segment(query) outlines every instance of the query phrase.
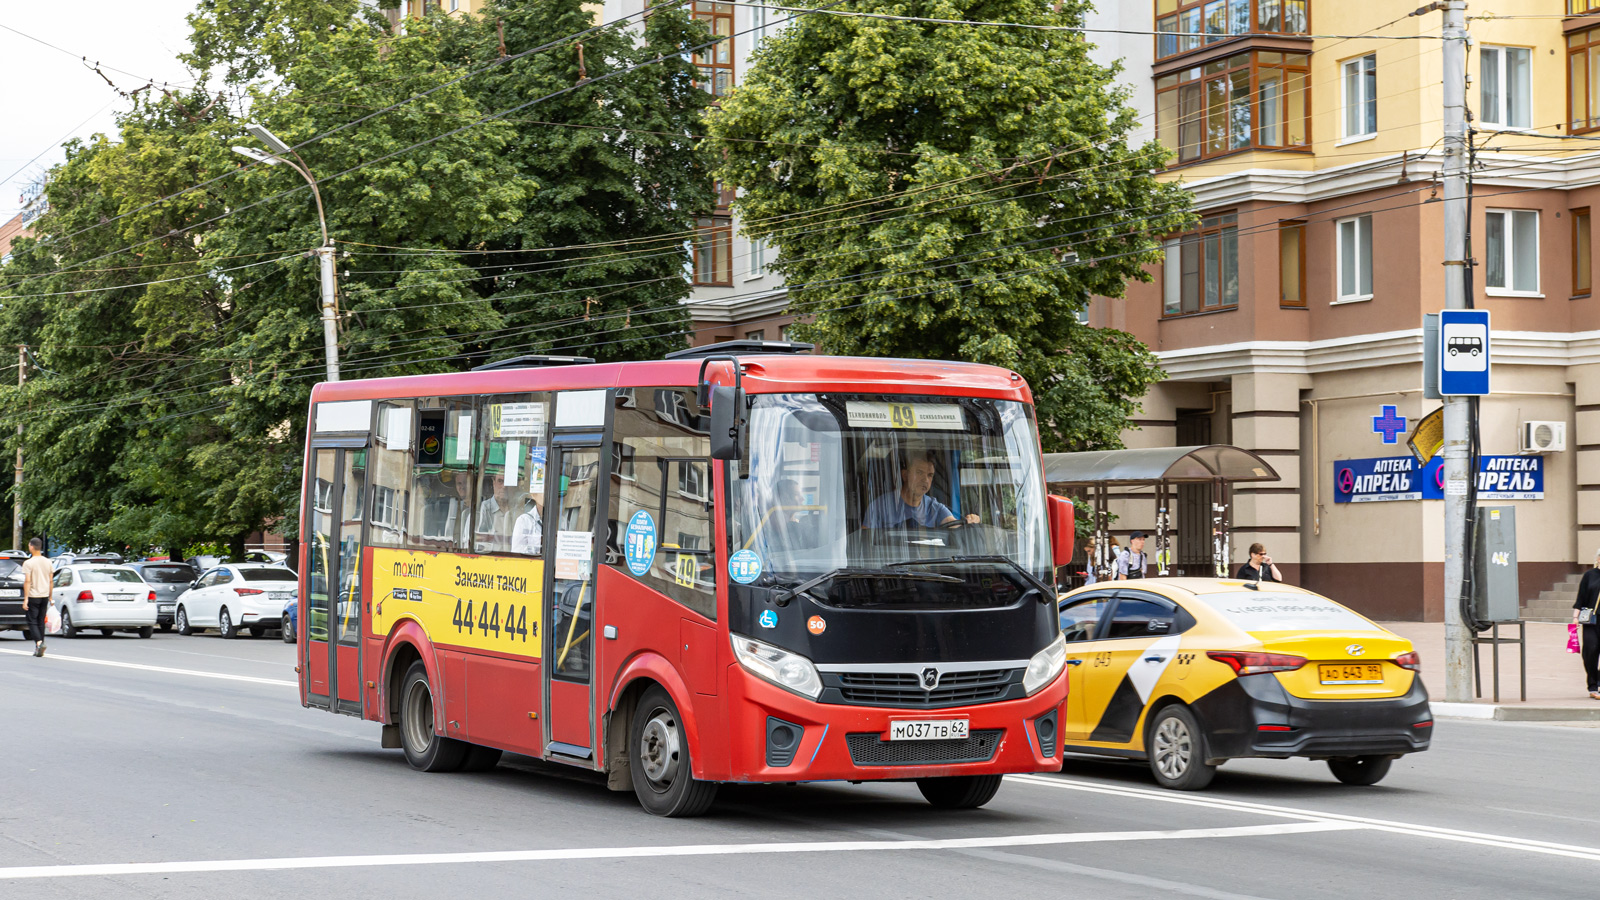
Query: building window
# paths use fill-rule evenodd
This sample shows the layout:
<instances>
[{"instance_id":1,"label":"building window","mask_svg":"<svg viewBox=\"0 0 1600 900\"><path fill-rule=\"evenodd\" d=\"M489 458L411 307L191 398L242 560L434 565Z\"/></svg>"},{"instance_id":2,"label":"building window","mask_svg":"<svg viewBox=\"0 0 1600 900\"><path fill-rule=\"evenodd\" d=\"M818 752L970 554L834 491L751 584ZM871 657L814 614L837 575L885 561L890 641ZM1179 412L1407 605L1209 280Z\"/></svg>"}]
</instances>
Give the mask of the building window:
<instances>
[{"instance_id":1,"label":"building window","mask_svg":"<svg viewBox=\"0 0 1600 900\"><path fill-rule=\"evenodd\" d=\"M1568 15L1580 15L1593 12L1600 11L1600 3L1595 0L1567 0L1566 6Z\"/></svg>"},{"instance_id":2,"label":"building window","mask_svg":"<svg viewBox=\"0 0 1600 900\"><path fill-rule=\"evenodd\" d=\"M699 85L716 97L726 96L734 82L734 4L727 3L693 1L693 17L705 23L714 37L724 38L715 44L693 54L694 62L701 74Z\"/></svg>"},{"instance_id":3,"label":"building window","mask_svg":"<svg viewBox=\"0 0 1600 900\"><path fill-rule=\"evenodd\" d=\"M693 281L694 285L727 286L732 284L732 226L730 218L714 216L698 218L693 256L694 260Z\"/></svg>"},{"instance_id":4,"label":"building window","mask_svg":"<svg viewBox=\"0 0 1600 900\"><path fill-rule=\"evenodd\" d=\"M1279 228L1280 306L1302 308L1306 306L1305 285L1305 225L1302 221L1281 223Z\"/></svg>"},{"instance_id":5,"label":"building window","mask_svg":"<svg viewBox=\"0 0 1600 900\"><path fill-rule=\"evenodd\" d=\"M1582 132L1600 128L1600 84L1595 83L1600 79L1600 28L1571 33L1567 36L1569 80L1569 131Z\"/></svg>"},{"instance_id":6,"label":"building window","mask_svg":"<svg viewBox=\"0 0 1600 900\"><path fill-rule=\"evenodd\" d=\"M763 341L765 340L765 336L764 329L763 329L746 332L744 336L746 340Z\"/></svg>"},{"instance_id":7,"label":"building window","mask_svg":"<svg viewBox=\"0 0 1600 900\"><path fill-rule=\"evenodd\" d=\"M1369 55L1342 63L1343 124L1344 128L1343 138L1363 137L1375 135L1377 130L1376 75L1376 54Z\"/></svg>"},{"instance_id":8,"label":"building window","mask_svg":"<svg viewBox=\"0 0 1600 900\"><path fill-rule=\"evenodd\" d=\"M1586 207L1570 211L1572 223L1572 296L1587 296L1591 293L1592 271L1592 255L1590 209Z\"/></svg>"},{"instance_id":9,"label":"building window","mask_svg":"<svg viewBox=\"0 0 1600 900\"><path fill-rule=\"evenodd\" d=\"M1231 36L1255 33L1308 33L1308 0L1156 0L1156 55L1158 59L1189 51Z\"/></svg>"},{"instance_id":10,"label":"building window","mask_svg":"<svg viewBox=\"0 0 1600 900\"><path fill-rule=\"evenodd\" d=\"M764 276L766 271L767 240L752 238L749 242L748 269L748 275L752 278Z\"/></svg>"},{"instance_id":11,"label":"building window","mask_svg":"<svg viewBox=\"0 0 1600 900\"><path fill-rule=\"evenodd\" d=\"M1485 284L1490 291L1505 294L1537 294L1539 290L1538 263L1538 213L1531 210L1491 210L1486 213L1485 242Z\"/></svg>"},{"instance_id":12,"label":"building window","mask_svg":"<svg viewBox=\"0 0 1600 900\"><path fill-rule=\"evenodd\" d=\"M1305 147L1308 142L1308 54L1257 51L1239 54L1157 78L1156 122L1158 139L1175 152L1180 164L1254 147L1267 148Z\"/></svg>"},{"instance_id":13,"label":"building window","mask_svg":"<svg viewBox=\"0 0 1600 900\"><path fill-rule=\"evenodd\" d=\"M1337 221L1338 267L1337 302L1346 302L1371 299L1372 295L1372 216L1366 215Z\"/></svg>"},{"instance_id":14,"label":"building window","mask_svg":"<svg viewBox=\"0 0 1600 900\"><path fill-rule=\"evenodd\" d=\"M1509 128L1531 128L1531 51L1526 48L1484 46L1480 52L1480 118L1483 123Z\"/></svg>"},{"instance_id":15,"label":"building window","mask_svg":"<svg viewBox=\"0 0 1600 900\"><path fill-rule=\"evenodd\" d=\"M1236 307L1239 295L1237 214L1227 213L1204 218L1198 231L1172 238L1165 242L1166 251L1163 280L1163 316L1176 316Z\"/></svg>"}]
</instances>

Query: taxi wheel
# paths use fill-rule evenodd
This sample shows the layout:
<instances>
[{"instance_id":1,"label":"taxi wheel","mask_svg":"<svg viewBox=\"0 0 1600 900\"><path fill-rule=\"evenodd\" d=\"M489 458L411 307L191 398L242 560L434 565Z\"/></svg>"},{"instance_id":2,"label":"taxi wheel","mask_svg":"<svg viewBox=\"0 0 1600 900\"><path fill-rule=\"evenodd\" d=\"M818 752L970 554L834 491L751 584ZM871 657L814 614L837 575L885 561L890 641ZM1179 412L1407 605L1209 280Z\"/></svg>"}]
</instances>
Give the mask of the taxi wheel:
<instances>
[{"instance_id":1,"label":"taxi wheel","mask_svg":"<svg viewBox=\"0 0 1600 900\"><path fill-rule=\"evenodd\" d=\"M690 817L702 815L710 808L717 792L718 784L693 779L692 762L680 715L670 696L661 687L653 686L644 693L635 708L630 725L629 754L630 774L635 793L644 809L654 815L668 817Z\"/></svg>"},{"instance_id":2,"label":"taxi wheel","mask_svg":"<svg viewBox=\"0 0 1600 900\"><path fill-rule=\"evenodd\" d=\"M1210 784L1217 767L1206 763L1205 738L1192 712L1182 705L1171 705L1162 709L1149 727L1146 743L1146 750L1152 772L1160 786L1177 790L1201 790Z\"/></svg>"},{"instance_id":3,"label":"taxi wheel","mask_svg":"<svg viewBox=\"0 0 1600 900\"><path fill-rule=\"evenodd\" d=\"M917 779L917 787L930 804L936 807L950 809L972 809L984 806L997 794L1002 782L1002 775L980 775Z\"/></svg>"},{"instance_id":4,"label":"taxi wheel","mask_svg":"<svg viewBox=\"0 0 1600 900\"><path fill-rule=\"evenodd\" d=\"M1394 759L1390 756L1364 756L1328 759L1327 763L1333 775L1341 782L1346 784L1367 786L1376 784L1386 776Z\"/></svg>"},{"instance_id":5,"label":"taxi wheel","mask_svg":"<svg viewBox=\"0 0 1600 900\"><path fill-rule=\"evenodd\" d=\"M404 752L408 762L414 768L428 772L454 771L460 768L466 756L468 746L465 742L438 735L434 729L434 704L425 664L419 660L410 666L403 681L400 694L399 727Z\"/></svg>"}]
</instances>

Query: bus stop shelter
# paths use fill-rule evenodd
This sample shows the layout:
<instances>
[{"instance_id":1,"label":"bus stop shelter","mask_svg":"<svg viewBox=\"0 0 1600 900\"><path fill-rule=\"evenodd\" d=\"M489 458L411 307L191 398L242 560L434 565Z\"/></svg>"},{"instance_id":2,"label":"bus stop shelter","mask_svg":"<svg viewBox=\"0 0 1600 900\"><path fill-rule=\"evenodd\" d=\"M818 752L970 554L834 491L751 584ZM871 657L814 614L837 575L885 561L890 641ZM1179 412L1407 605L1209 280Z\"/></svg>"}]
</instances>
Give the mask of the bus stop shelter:
<instances>
[{"instance_id":1,"label":"bus stop shelter","mask_svg":"<svg viewBox=\"0 0 1600 900\"><path fill-rule=\"evenodd\" d=\"M1048 489L1089 505L1092 510L1093 542L1085 563L1101 579L1108 577L1111 563L1111 505L1154 502L1153 552L1149 546L1157 574L1224 576L1230 559L1232 484L1280 480L1272 466L1255 453L1228 444L1161 448L1148 448L1044 454L1044 464ZM1209 560L1174 559L1172 539L1181 533L1193 540L1209 531Z\"/></svg>"}]
</instances>

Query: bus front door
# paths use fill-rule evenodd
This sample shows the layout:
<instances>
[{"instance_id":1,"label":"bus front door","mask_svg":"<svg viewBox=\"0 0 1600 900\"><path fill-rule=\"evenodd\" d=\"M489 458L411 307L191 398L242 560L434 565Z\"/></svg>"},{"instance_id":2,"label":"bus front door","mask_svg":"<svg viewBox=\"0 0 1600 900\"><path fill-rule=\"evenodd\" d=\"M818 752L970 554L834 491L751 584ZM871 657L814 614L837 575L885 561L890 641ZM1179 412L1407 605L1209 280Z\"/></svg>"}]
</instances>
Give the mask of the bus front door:
<instances>
[{"instance_id":1,"label":"bus front door","mask_svg":"<svg viewBox=\"0 0 1600 900\"><path fill-rule=\"evenodd\" d=\"M360 666L361 602L360 577L365 464L365 451L357 449L323 448L315 450L313 491L308 494L312 507L309 512L303 595L299 604L302 664L308 668L308 705L361 716Z\"/></svg>"},{"instance_id":2,"label":"bus front door","mask_svg":"<svg viewBox=\"0 0 1600 900\"><path fill-rule=\"evenodd\" d=\"M563 445L557 435L548 469L558 477L547 479L548 497L545 546L544 620L547 624L543 646L545 682L545 739L548 753L565 761L595 767L593 708L594 586L597 547L596 518L605 484L600 447Z\"/></svg>"}]
</instances>

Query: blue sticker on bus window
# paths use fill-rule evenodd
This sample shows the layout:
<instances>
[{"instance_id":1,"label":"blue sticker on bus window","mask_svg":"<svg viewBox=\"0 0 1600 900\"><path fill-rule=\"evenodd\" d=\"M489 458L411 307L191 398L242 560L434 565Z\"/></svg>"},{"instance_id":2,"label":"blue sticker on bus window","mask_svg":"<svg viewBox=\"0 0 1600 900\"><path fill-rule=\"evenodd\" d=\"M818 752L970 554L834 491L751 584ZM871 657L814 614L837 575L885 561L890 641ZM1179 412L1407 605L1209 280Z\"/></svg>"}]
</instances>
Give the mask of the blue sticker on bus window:
<instances>
[{"instance_id":1,"label":"blue sticker on bus window","mask_svg":"<svg viewBox=\"0 0 1600 900\"><path fill-rule=\"evenodd\" d=\"M768 609L763 611L758 620L762 628L772 629L776 628L778 623L778 616L774 610Z\"/></svg>"},{"instance_id":2,"label":"blue sticker on bus window","mask_svg":"<svg viewBox=\"0 0 1600 900\"><path fill-rule=\"evenodd\" d=\"M728 565L730 577L736 582L743 584L753 583L760 575L762 571L762 560L757 553L749 549L742 549L735 552L730 556Z\"/></svg>"},{"instance_id":3,"label":"blue sticker on bus window","mask_svg":"<svg viewBox=\"0 0 1600 900\"><path fill-rule=\"evenodd\" d=\"M656 550L656 537L655 524L648 511L640 510L631 517L625 532L625 556L628 569L636 576L646 575L650 570Z\"/></svg>"}]
</instances>

